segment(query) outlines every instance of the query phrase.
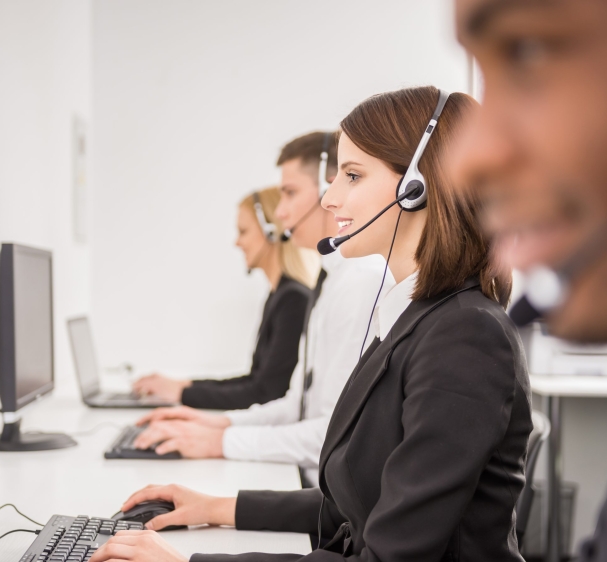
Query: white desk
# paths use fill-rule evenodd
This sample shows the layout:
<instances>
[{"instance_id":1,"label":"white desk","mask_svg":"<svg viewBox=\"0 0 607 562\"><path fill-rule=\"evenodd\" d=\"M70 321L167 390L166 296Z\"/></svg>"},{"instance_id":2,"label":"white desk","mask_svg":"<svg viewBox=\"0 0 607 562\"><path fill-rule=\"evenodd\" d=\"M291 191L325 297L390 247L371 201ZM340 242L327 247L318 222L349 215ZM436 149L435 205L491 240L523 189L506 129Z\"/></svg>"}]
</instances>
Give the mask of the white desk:
<instances>
[{"instance_id":1,"label":"white desk","mask_svg":"<svg viewBox=\"0 0 607 562\"><path fill-rule=\"evenodd\" d=\"M530 375L531 391L543 397L545 403L544 407L551 423L551 433L547 443L548 461L547 488L548 494L548 523L547 562L560 562L561 558L559 537L560 533L560 493L562 474L561 440L562 426L561 397L607 397L607 377L599 376L564 376Z\"/></svg>"},{"instance_id":2,"label":"white desk","mask_svg":"<svg viewBox=\"0 0 607 562\"><path fill-rule=\"evenodd\" d=\"M116 427L106 426L91 435L76 436L79 446L55 451L12 453L0 453L0 505L11 502L30 517L44 524L54 514L109 517L119 510L121 504L131 493L148 484L178 483L213 495L236 495L239 489L263 489L290 490L300 488L299 472L294 465L230 461L222 460L104 460L103 453L120 431ZM307 553L311 550L308 534L247 532L227 528L204 528L167 532L162 535L187 557L196 552L220 552L232 554L250 551ZM51 397L24 409L22 430L60 431L68 433L87 430L104 421L113 421L123 425L133 422L142 414L142 410L120 410L88 409L74 397ZM15 533L0 540L0 561L16 562L36 536L28 533ZM15 528L37 528L8 507L0 511L0 534Z\"/></svg>"}]
</instances>

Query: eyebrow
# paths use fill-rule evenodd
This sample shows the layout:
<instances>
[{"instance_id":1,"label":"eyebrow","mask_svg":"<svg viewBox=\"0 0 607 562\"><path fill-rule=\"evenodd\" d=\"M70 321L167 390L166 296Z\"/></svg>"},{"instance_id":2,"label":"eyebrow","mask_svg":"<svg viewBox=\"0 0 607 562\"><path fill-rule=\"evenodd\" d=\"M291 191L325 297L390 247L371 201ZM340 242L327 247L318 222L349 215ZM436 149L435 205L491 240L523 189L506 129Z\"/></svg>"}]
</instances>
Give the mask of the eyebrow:
<instances>
[{"instance_id":1,"label":"eyebrow","mask_svg":"<svg viewBox=\"0 0 607 562\"><path fill-rule=\"evenodd\" d=\"M480 36L492 22L492 21L503 13L513 10L534 8L539 7L550 7L557 3L553 0L495 0L486 2L477 8L468 18L465 27L468 34L472 36Z\"/></svg>"},{"instance_id":2,"label":"eyebrow","mask_svg":"<svg viewBox=\"0 0 607 562\"><path fill-rule=\"evenodd\" d=\"M348 161L341 164L340 168L342 169L342 170L350 166L362 166L364 165L353 161Z\"/></svg>"}]
</instances>

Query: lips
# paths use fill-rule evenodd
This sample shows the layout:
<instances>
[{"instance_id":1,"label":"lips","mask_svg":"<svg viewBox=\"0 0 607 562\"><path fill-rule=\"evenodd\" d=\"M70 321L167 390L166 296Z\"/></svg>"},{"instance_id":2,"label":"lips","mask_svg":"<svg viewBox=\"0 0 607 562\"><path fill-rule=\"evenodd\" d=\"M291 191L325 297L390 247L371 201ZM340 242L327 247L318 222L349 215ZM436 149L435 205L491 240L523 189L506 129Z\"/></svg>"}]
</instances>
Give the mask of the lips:
<instances>
[{"instance_id":1,"label":"lips","mask_svg":"<svg viewBox=\"0 0 607 562\"><path fill-rule=\"evenodd\" d=\"M353 224L353 220L340 217L335 217L335 221L336 221L339 227L338 233L341 235L346 230Z\"/></svg>"}]
</instances>

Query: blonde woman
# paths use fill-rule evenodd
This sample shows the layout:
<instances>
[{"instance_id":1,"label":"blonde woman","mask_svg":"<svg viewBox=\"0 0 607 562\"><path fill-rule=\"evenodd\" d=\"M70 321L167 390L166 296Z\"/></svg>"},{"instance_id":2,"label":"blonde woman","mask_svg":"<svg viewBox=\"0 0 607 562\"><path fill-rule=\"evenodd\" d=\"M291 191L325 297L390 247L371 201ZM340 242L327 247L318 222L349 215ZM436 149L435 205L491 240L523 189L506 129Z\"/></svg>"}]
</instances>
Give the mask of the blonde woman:
<instances>
[{"instance_id":1,"label":"blonde woman","mask_svg":"<svg viewBox=\"0 0 607 562\"><path fill-rule=\"evenodd\" d=\"M220 380L178 380L157 374L148 375L136 381L132 387L140 394L153 395L196 408L229 410L247 408L253 404L262 404L284 396L289 386L290 378L298 358L298 345L302 330L310 292L309 287L313 284L315 272L307 263L300 250L293 246L291 242L280 243L282 228L276 219L274 213L280 199L279 188L271 187L249 195L240 203L237 222L238 232L236 244L243 252L248 270L262 269L270 284L271 290L265 304L250 373L239 377Z\"/></svg>"}]
</instances>

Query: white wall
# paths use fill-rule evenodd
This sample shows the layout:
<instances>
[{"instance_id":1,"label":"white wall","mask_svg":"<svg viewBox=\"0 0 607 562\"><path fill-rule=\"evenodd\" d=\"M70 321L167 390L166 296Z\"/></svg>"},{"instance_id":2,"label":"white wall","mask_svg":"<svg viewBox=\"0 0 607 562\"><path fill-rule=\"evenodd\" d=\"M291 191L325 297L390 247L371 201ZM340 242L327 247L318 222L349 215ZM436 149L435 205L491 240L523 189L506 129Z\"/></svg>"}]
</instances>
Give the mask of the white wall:
<instances>
[{"instance_id":1,"label":"white wall","mask_svg":"<svg viewBox=\"0 0 607 562\"><path fill-rule=\"evenodd\" d=\"M72 121L75 113L86 119L90 116L91 52L91 6L88 0L54 0L50 2L31 0L1 0L0 9L0 241L12 241L53 250L54 263L56 366L58 386L74 386L72 362L68 347L65 320L67 316L88 309L90 301L90 286L89 281L90 253L87 245L74 242L72 236Z\"/></svg>"},{"instance_id":2,"label":"white wall","mask_svg":"<svg viewBox=\"0 0 607 562\"><path fill-rule=\"evenodd\" d=\"M466 90L467 59L453 39L450 0L381 0L372 2L357 0L256 0L201 1L197 0L97 0L93 2L93 95L95 163L94 235L92 261L94 326L103 362L109 366L128 359L140 368L155 368L174 373L226 372L246 368L266 284L260 277L246 278L240 253L233 247L236 201L255 188L272 184L278 178L274 163L282 143L311 130L333 128L359 102L371 94L408 85L435 84L451 90Z\"/></svg>"}]
</instances>

